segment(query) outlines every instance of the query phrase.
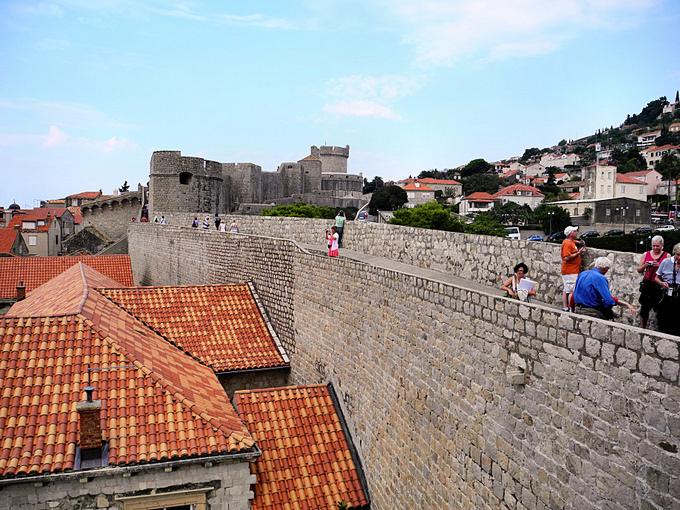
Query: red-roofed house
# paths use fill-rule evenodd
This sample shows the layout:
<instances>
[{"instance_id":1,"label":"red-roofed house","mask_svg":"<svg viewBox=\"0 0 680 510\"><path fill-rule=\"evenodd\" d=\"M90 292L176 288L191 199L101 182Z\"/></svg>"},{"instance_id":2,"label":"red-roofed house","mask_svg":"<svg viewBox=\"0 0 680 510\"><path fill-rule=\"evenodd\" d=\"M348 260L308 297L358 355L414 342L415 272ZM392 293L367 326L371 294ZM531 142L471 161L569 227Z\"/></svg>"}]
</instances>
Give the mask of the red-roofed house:
<instances>
[{"instance_id":1,"label":"red-roofed house","mask_svg":"<svg viewBox=\"0 0 680 510\"><path fill-rule=\"evenodd\" d=\"M19 229L8 227L0 228L0 257L5 256L26 256L29 254L28 249Z\"/></svg>"},{"instance_id":2,"label":"red-roofed house","mask_svg":"<svg viewBox=\"0 0 680 510\"><path fill-rule=\"evenodd\" d=\"M407 193L408 202L404 205L407 207L413 207L435 200L435 196L434 192L435 190L426 185L422 184L418 182L407 183L399 186Z\"/></svg>"},{"instance_id":3,"label":"red-roofed house","mask_svg":"<svg viewBox=\"0 0 680 510\"><path fill-rule=\"evenodd\" d=\"M503 188L493 195L493 198L498 202L502 204L510 202L520 205L528 205L531 209L535 209L543 201L544 197L543 193L535 187L523 184L514 184Z\"/></svg>"},{"instance_id":4,"label":"red-roofed house","mask_svg":"<svg viewBox=\"0 0 680 510\"><path fill-rule=\"evenodd\" d=\"M615 197L626 197L637 200L643 201L647 201L647 184L643 181L635 177L629 176L629 174L624 174L616 173L615 192Z\"/></svg>"},{"instance_id":5,"label":"red-roofed house","mask_svg":"<svg viewBox=\"0 0 680 510\"><path fill-rule=\"evenodd\" d=\"M17 211L9 223L7 227L16 227L20 229L25 242L29 250L29 255L44 256L55 256L61 253L61 245L63 237L62 225L57 216L57 214L70 217L70 224L73 225L72 216L66 209L37 208L37 209Z\"/></svg>"},{"instance_id":6,"label":"red-roofed house","mask_svg":"<svg viewBox=\"0 0 680 510\"><path fill-rule=\"evenodd\" d=\"M419 178L409 178L398 181L398 185L404 189L406 185L413 184L419 184L428 188L434 191L441 191L444 197L458 197L462 195L462 185L459 181L451 179Z\"/></svg>"},{"instance_id":7,"label":"red-roofed house","mask_svg":"<svg viewBox=\"0 0 680 510\"><path fill-rule=\"evenodd\" d=\"M464 216L470 214L490 211L494 206L495 199L493 195L485 192L474 192L463 198L460 203L459 210L460 214Z\"/></svg>"},{"instance_id":8,"label":"red-roofed house","mask_svg":"<svg viewBox=\"0 0 680 510\"><path fill-rule=\"evenodd\" d=\"M247 509L253 497L251 486L257 479L250 474L251 465L261 452L227 397L213 371L190 356L95 289L103 287L114 288L119 284L81 263L73 266L14 305L0 323L0 378L4 392L0 404L0 483L7 494L3 508L46 508L50 507L91 508L116 508L121 510L209 508Z\"/></svg>"},{"instance_id":9,"label":"red-roofed house","mask_svg":"<svg viewBox=\"0 0 680 510\"><path fill-rule=\"evenodd\" d=\"M640 180L646 184L646 192L647 196L656 195L658 186L662 183L662 176L658 171L654 170L643 170L641 171L629 172L624 175Z\"/></svg>"},{"instance_id":10,"label":"red-roofed house","mask_svg":"<svg viewBox=\"0 0 680 510\"><path fill-rule=\"evenodd\" d=\"M87 191L67 196L65 200L66 200L66 207L76 206L80 206L86 203L94 201L102 197L102 191L91 192L93 191Z\"/></svg>"},{"instance_id":11,"label":"red-roofed house","mask_svg":"<svg viewBox=\"0 0 680 510\"><path fill-rule=\"evenodd\" d=\"M680 146L667 144L668 145L648 147L640 152L647 164L647 169L654 169L657 163L661 160L664 155L669 154L677 156L675 157L680 157Z\"/></svg>"},{"instance_id":12,"label":"red-roofed house","mask_svg":"<svg viewBox=\"0 0 680 510\"><path fill-rule=\"evenodd\" d=\"M661 135L661 130L655 130L653 131L639 134L637 138L637 147L648 147L654 145L655 139Z\"/></svg>"}]
</instances>

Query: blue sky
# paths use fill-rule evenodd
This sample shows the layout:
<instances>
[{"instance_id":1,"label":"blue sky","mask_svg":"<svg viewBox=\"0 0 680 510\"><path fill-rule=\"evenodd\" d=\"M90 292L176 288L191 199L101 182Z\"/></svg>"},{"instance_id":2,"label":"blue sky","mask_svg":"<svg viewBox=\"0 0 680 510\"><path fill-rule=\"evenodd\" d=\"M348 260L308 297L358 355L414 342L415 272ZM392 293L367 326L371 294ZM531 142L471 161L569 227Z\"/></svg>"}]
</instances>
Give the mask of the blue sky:
<instances>
[{"instance_id":1,"label":"blue sky","mask_svg":"<svg viewBox=\"0 0 680 510\"><path fill-rule=\"evenodd\" d=\"M351 145L349 171L390 179L404 177L424 169L453 167L480 156L490 161L521 154L526 147L551 145L563 138L577 138L605 126L616 125L656 97L673 95L680 86L680 2L673 0L519 0L407 0L232 2L97 0L0 1L0 205L34 206L35 201L98 188L108 194L126 179L132 186L148 181L148 163L153 150L173 150L222 162L249 161L271 172L280 162L298 160L309 153L309 145Z\"/></svg>"}]
</instances>

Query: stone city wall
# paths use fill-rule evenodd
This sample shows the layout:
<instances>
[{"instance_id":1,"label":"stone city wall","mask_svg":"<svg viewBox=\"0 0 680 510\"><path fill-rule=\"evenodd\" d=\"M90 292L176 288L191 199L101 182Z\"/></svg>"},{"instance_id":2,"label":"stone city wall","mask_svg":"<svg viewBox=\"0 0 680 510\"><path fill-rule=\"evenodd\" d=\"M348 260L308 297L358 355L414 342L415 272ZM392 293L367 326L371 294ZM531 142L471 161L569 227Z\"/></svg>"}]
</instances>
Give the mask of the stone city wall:
<instances>
[{"instance_id":1,"label":"stone city wall","mask_svg":"<svg viewBox=\"0 0 680 510\"><path fill-rule=\"evenodd\" d=\"M87 204L81 207L82 215L82 228L92 226L112 240L118 240L126 235L128 224L134 219L139 222L142 208L141 193L132 192L127 194L127 198L123 196Z\"/></svg>"},{"instance_id":2,"label":"stone city wall","mask_svg":"<svg viewBox=\"0 0 680 510\"><path fill-rule=\"evenodd\" d=\"M248 510L253 496L251 486L256 476L250 474L249 462L227 463L215 463L210 466L199 463L175 467L166 471L161 468L150 467L132 472L94 476L90 472L57 477L44 483L18 483L0 488L0 510L66 510L97 509L124 510L125 501L122 497L149 495L153 489L157 494L197 490L205 493L207 506L200 506L209 510L222 510L227 508L237 510ZM165 508L164 504L150 505L142 508Z\"/></svg>"},{"instance_id":3,"label":"stone city wall","mask_svg":"<svg viewBox=\"0 0 680 510\"><path fill-rule=\"evenodd\" d=\"M365 469L374 508L566 509L671 508L680 506L680 389L678 385L678 339L629 326L570 314L536 304L521 304L512 300L375 267L360 262L305 252L290 241L237 234L204 233L190 228L134 224L130 228L130 252L136 279L148 283L213 283L254 279L275 326L286 324L288 344L293 343L290 383L333 382ZM283 316L279 296L287 296L291 314Z\"/></svg>"},{"instance_id":4,"label":"stone city wall","mask_svg":"<svg viewBox=\"0 0 680 510\"><path fill-rule=\"evenodd\" d=\"M516 241L498 237L457 233L384 224L351 221L346 224L343 243L345 248L371 255L383 257L424 268L449 272L458 276L498 288L502 281L510 275L515 264L523 260L530 268L529 277L536 281L540 300L547 303L561 303L562 283L560 273L561 264L560 245L541 242ZM243 216L226 216L221 219L229 224L236 219L242 233L281 237L305 244L323 244L324 229L333 224L331 220L281 217ZM599 256L607 255L612 259L613 265L607 276L611 283L612 293L627 301L638 303L640 275L635 271L641 255L621 252L611 252L590 248L586 254L584 268ZM195 214L164 213L172 225L190 225Z\"/></svg>"}]
</instances>

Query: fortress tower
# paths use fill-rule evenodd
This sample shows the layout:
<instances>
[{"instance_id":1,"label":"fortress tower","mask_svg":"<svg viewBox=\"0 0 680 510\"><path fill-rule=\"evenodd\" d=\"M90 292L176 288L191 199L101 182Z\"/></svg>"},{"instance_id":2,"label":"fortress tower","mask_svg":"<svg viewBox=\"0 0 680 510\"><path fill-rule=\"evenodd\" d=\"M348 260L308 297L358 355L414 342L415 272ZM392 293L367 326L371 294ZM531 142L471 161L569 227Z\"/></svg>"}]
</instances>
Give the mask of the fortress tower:
<instances>
[{"instance_id":1,"label":"fortress tower","mask_svg":"<svg viewBox=\"0 0 680 510\"><path fill-rule=\"evenodd\" d=\"M201 158L182 156L180 151L155 151L152 155L150 163L149 204L151 211L186 211L212 213L223 212L226 199L222 174L222 164L214 161L207 161Z\"/></svg>"},{"instance_id":2,"label":"fortress tower","mask_svg":"<svg viewBox=\"0 0 680 510\"><path fill-rule=\"evenodd\" d=\"M350 148L348 144L344 147L332 146L323 146L319 147L315 146L311 146L310 152L311 156L319 158L322 164L322 172L327 173L347 173L347 162L349 155Z\"/></svg>"}]
</instances>

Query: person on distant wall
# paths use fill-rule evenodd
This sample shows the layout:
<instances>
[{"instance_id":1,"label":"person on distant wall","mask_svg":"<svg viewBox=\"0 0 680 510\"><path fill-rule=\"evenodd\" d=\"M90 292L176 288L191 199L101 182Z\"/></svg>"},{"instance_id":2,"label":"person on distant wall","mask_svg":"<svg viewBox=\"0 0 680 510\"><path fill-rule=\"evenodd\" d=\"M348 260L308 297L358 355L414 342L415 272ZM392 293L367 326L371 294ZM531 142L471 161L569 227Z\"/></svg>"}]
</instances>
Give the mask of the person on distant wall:
<instances>
[{"instance_id":1,"label":"person on distant wall","mask_svg":"<svg viewBox=\"0 0 680 510\"><path fill-rule=\"evenodd\" d=\"M609 283L605 276L611 266L611 260L606 257L598 257L593 264L594 268L589 270L579 273L573 294L573 298L576 313L608 320L612 320L615 316L613 308L616 305L626 306L632 314L638 312L632 305L620 299L613 296L609 288Z\"/></svg>"},{"instance_id":2,"label":"person on distant wall","mask_svg":"<svg viewBox=\"0 0 680 510\"><path fill-rule=\"evenodd\" d=\"M230 233L239 233L239 228L237 223L234 219L231 224L229 230Z\"/></svg>"},{"instance_id":3,"label":"person on distant wall","mask_svg":"<svg viewBox=\"0 0 680 510\"><path fill-rule=\"evenodd\" d=\"M338 235L338 247L342 247L342 243L344 228L346 220L345 214L344 210L339 210L335 218L335 228Z\"/></svg>"},{"instance_id":4,"label":"person on distant wall","mask_svg":"<svg viewBox=\"0 0 680 510\"><path fill-rule=\"evenodd\" d=\"M661 262L671 255L663 250L664 244L663 236L657 235L652 238L651 243L652 249L644 253L637 268L637 272L643 275L643 279L640 284L640 295L639 297L640 309L639 313L642 327L647 328L650 311L653 309L658 312L658 306L663 296L663 291L660 286L656 281L656 274Z\"/></svg>"},{"instance_id":5,"label":"person on distant wall","mask_svg":"<svg viewBox=\"0 0 680 510\"><path fill-rule=\"evenodd\" d=\"M159 223L159 219L157 215L155 215L154 218L153 222L155 223Z\"/></svg>"},{"instance_id":6,"label":"person on distant wall","mask_svg":"<svg viewBox=\"0 0 680 510\"><path fill-rule=\"evenodd\" d=\"M221 222L219 227L219 231L222 232L226 232L226 224L225 222Z\"/></svg>"},{"instance_id":7,"label":"person on distant wall","mask_svg":"<svg viewBox=\"0 0 680 510\"><path fill-rule=\"evenodd\" d=\"M163 214L160 219L160 224L163 225L167 225L167 221L165 217L164 216Z\"/></svg>"},{"instance_id":8,"label":"person on distant wall","mask_svg":"<svg viewBox=\"0 0 680 510\"><path fill-rule=\"evenodd\" d=\"M501 286L501 290L504 290L510 298L518 299L521 301L529 301L530 297L537 295L533 285L527 286L521 284L522 280L525 278L529 271L528 266L522 262L519 262L513 269L514 273L511 277L504 281ZM528 278L525 282L529 282Z\"/></svg>"},{"instance_id":9,"label":"person on distant wall","mask_svg":"<svg viewBox=\"0 0 680 510\"><path fill-rule=\"evenodd\" d=\"M680 336L680 320L675 316L680 310L680 242L672 248L672 256L663 260L660 264L656 272L656 283L662 288L664 295L662 300L658 308L658 325L661 332L673 335Z\"/></svg>"},{"instance_id":10,"label":"person on distant wall","mask_svg":"<svg viewBox=\"0 0 680 510\"><path fill-rule=\"evenodd\" d=\"M192 222L192 228L198 228L199 224L198 218L196 217L195 217Z\"/></svg>"},{"instance_id":11,"label":"person on distant wall","mask_svg":"<svg viewBox=\"0 0 680 510\"><path fill-rule=\"evenodd\" d=\"M584 245L578 246L576 240L578 230L578 226L567 226L564 231L566 238L562 243L561 252L561 272L563 283L563 311L571 311L570 300L571 295L574 291L575 284L581 268L582 256L586 249Z\"/></svg>"},{"instance_id":12,"label":"person on distant wall","mask_svg":"<svg viewBox=\"0 0 680 510\"><path fill-rule=\"evenodd\" d=\"M325 230L328 249L328 257L339 257L339 235L336 230L336 226L332 226L330 230Z\"/></svg>"},{"instance_id":13,"label":"person on distant wall","mask_svg":"<svg viewBox=\"0 0 680 510\"><path fill-rule=\"evenodd\" d=\"M217 213L215 216L214 222L216 230L219 230L221 222L221 219Z\"/></svg>"},{"instance_id":14,"label":"person on distant wall","mask_svg":"<svg viewBox=\"0 0 680 510\"><path fill-rule=\"evenodd\" d=\"M205 230L209 230L210 228L210 218L209 216L205 216L205 217L202 224L202 229Z\"/></svg>"}]
</instances>

